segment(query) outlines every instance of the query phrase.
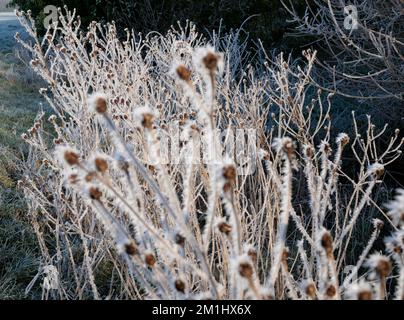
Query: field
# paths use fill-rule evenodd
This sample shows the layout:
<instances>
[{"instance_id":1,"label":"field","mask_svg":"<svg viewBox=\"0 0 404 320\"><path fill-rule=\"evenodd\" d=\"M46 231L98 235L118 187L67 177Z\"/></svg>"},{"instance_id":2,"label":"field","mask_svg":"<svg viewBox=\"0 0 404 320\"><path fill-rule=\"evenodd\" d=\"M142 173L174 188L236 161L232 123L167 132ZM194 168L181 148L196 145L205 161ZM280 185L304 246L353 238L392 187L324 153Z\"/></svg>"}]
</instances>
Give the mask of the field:
<instances>
[{"instance_id":1,"label":"field","mask_svg":"<svg viewBox=\"0 0 404 320\"><path fill-rule=\"evenodd\" d=\"M20 137L23 132L31 126L38 111L41 98L38 92L38 86L30 80L29 72L15 56L16 43L13 37L14 33L22 29L17 19L10 14L0 13L0 37L1 41L0 56L0 183L0 237L1 241L0 250L0 299L25 298L24 290L38 270L39 257L35 237L26 217L27 211L23 196L16 186L18 180L21 176L21 171L18 165L27 149Z\"/></svg>"}]
</instances>

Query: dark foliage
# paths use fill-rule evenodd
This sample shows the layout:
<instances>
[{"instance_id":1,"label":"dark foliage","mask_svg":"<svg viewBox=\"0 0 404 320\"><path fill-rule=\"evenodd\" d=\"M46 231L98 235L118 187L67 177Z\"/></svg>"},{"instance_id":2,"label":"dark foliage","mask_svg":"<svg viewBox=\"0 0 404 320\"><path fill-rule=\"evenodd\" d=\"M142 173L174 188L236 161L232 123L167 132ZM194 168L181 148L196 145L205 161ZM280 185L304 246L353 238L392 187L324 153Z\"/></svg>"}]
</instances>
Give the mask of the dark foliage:
<instances>
[{"instance_id":1,"label":"dark foliage","mask_svg":"<svg viewBox=\"0 0 404 320\"><path fill-rule=\"evenodd\" d=\"M243 26L253 39L261 38L267 48L274 46L282 50L286 50L296 48L306 41L305 39L296 40L285 36L290 26L287 21L289 17L279 0L213 0L209 1L175 0L81 0L12 0L12 4L26 11L30 8L37 21L40 28L45 15L43 10L46 5L53 5L62 7L66 4L70 9L75 8L81 17L84 25L94 20L105 22L115 20L119 28L128 27L132 28L137 32L147 33L153 31L165 33L170 27L178 21L184 22L187 18L195 23L203 31L218 29L220 25L223 31L240 27L243 22L250 18ZM305 0L292 0L294 7L299 11L305 10Z\"/></svg>"}]
</instances>

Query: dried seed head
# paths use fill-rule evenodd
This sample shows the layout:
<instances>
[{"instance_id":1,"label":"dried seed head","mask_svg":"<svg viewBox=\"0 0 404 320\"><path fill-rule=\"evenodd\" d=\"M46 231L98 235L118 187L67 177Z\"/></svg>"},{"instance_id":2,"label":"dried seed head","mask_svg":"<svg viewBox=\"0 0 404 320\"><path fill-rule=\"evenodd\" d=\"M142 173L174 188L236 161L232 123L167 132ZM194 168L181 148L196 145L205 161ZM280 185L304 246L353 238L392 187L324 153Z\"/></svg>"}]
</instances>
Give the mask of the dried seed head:
<instances>
[{"instance_id":1,"label":"dried seed head","mask_svg":"<svg viewBox=\"0 0 404 320\"><path fill-rule=\"evenodd\" d=\"M183 65L179 65L176 69L176 73L180 79L186 82L190 82L191 77L191 73L189 69Z\"/></svg>"},{"instance_id":2,"label":"dried seed head","mask_svg":"<svg viewBox=\"0 0 404 320\"><path fill-rule=\"evenodd\" d=\"M306 145L305 147L304 145L304 155L309 159L313 159L314 157L314 148L310 146Z\"/></svg>"},{"instance_id":3,"label":"dried seed head","mask_svg":"<svg viewBox=\"0 0 404 320\"><path fill-rule=\"evenodd\" d=\"M316 285L315 287L314 283L311 283L306 286L305 292L310 298L315 299L316 297Z\"/></svg>"},{"instance_id":4,"label":"dried seed head","mask_svg":"<svg viewBox=\"0 0 404 320\"><path fill-rule=\"evenodd\" d=\"M97 157L94 161L95 166L98 171L103 173L107 171L108 169L108 163L105 159Z\"/></svg>"},{"instance_id":5,"label":"dried seed head","mask_svg":"<svg viewBox=\"0 0 404 320\"><path fill-rule=\"evenodd\" d=\"M289 254L289 250L286 248L285 247L282 253L282 262L287 262L287 259Z\"/></svg>"},{"instance_id":6,"label":"dried seed head","mask_svg":"<svg viewBox=\"0 0 404 320\"><path fill-rule=\"evenodd\" d=\"M93 186L89 188L88 192L91 199L95 200L100 201L101 197L102 197L102 193L99 188L95 187L94 188Z\"/></svg>"},{"instance_id":7,"label":"dried seed head","mask_svg":"<svg viewBox=\"0 0 404 320\"><path fill-rule=\"evenodd\" d=\"M64 155L64 159L69 165L73 166L78 164L80 160L79 154L76 152L72 150L65 150Z\"/></svg>"},{"instance_id":8,"label":"dried seed head","mask_svg":"<svg viewBox=\"0 0 404 320\"><path fill-rule=\"evenodd\" d=\"M306 295L312 299L315 299L316 297L316 288L314 283L312 282L307 282L309 283L305 284L304 290Z\"/></svg>"},{"instance_id":9,"label":"dried seed head","mask_svg":"<svg viewBox=\"0 0 404 320\"><path fill-rule=\"evenodd\" d=\"M237 175L237 171L234 165L225 165L227 166L223 167L223 176L226 181L232 183L232 184L235 183Z\"/></svg>"},{"instance_id":10,"label":"dried seed head","mask_svg":"<svg viewBox=\"0 0 404 320\"><path fill-rule=\"evenodd\" d=\"M175 243L180 246L183 247L184 247L185 243L185 237L183 237L180 233L176 233L175 238Z\"/></svg>"},{"instance_id":11,"label":"dried seed head","mask_svg":"<svg viewBox=\"0 0 404 320\"><path fill-rule=\"evenodd\" d=\"M352 284L347 288L346 293L347 297L349 297L349 299L358 300L372 300L373 298L373 294L371 285L363 280L359 280L359 281Z\"/></svg>"},{"instance_id":12,"label":"dried seed head","mask_svg":"<svg viewBox=\"0 0 404 320\"><path fill-rule=\"evenodd\" d=\"M247 254L253 263L255 265L257 262L258 257L257 252L254 247L249 247L247 251Z\"/></svg>"},{"instance_id":13,"label":"dried seed head","mask_svg":"<svg viewBox=\"0 0 404 320\"><path fill-rule=\"evenodd\" d=\"M150 252L145 254L145 262L147 266L152 267L155 265L156 261L156 260L155 256L151 253Z\"/></svg>"},{"instance_id":14,"label":"dried seed head","mask_svg":"<svg viewBox=\"0 0 404 320\"><path fill-rule=\"evenodd\" d=\"M390 273L392 269L392 267L389 258L385 256L378 253L373 253L375 254L370 255L366 263L367 266L374 270L377 275L381 278L383 278L387 277Z\"/></svg>"},{"instance_id":15,"label":"dried seed head","mask_svg":"<svg viewBox=\"0 0 404 320\"><path fill-rule=\"evenodd\" d=\"M226 234L224 235L229 235L231 233L232 229L231 225L229 224L225 221L220 221L219 223L218 221L217 227L220 232Z\"/></svg>"},{"instance_id":16,"label":"dried seed head","mask_svg":"<svg viewBox=\"0 0 404 320\"><path fill-rule=\"evenodd\" d=\"M219 58L216 54L212 52L208 52L206 56L202 59L204 65L209 71L214 72L218 66Z\"/></svg>"},{"instance_id":17,"label":"dried seed head","mask_svg":"<svg viewBox=\"0 0 404 320\"><path fill-rule=\"evenodd\" d=\"M148 107L141 107L134 110L134 118L137 123L138 127L143 127L147 129L153 129L153 123L155 116L154 112Z\"/></svg>"},{"instance_id":18,"label":"dried seed head","mask_svg":"<svg viewBox=\"0 0 404 320\"><path fill-rule=\"evenodd\" d=\"M377 180L379 178L384 174L385 170L383 165L378 163L373 163L375 164L370 165L368 169L368 172L374 176Z\"/></svg>"},{"instance_id":19,"label":"dried seed head","mask_svg":"<svg viewBox=\"0 0 404 320\"><path fill-rule=\"evenodd\" d=\"M262 160L269 161L270 159L269 153L265 150L264 149L260 149L258 155L260 160Z\"/></svg>"},{"instance_id":20,"label":"dried seed head","mask_svg":"<svg viewBox=\"0 0 404 320\"><path fill-rule=\"evenodd\" d=\"M91 95L89 99L89 103L92 109L96 112L100 114L102 114L106 113L108 108L107 97L105 94L101 93L96 93L92 95Z\"/></svg>"},{"instance_id":21,"label":"dried seed head","mask_svg":"<svg viewBox=\"0 0 404 320\"><path fill-rule=\"evenodd\" d=\"M48 119L49 122L54 123L57 119L56 115L51 115Z\"/></svg>"},{"instance_id":22,"label":"dried seed head","mask_svg":"<svg viewBox=\"0 0 404 320\"><path fill-rule=\"evenodd\" d=\"M245 278L250 279L252 278L254 272L252 264L248 261L240 261L238 267L239 275Z\"/></svg>"},{"instance_id":23,"label":"dried seed head","mask_svg":"<svg viewBox=\"0 0 404 320\"><path fill-rule=\"evenodd\" d=\"M130 243L126 243L125 246L125 251L128 255L133 256L137 254L138 252L138 250L136 245L132 240Z\"/></svg>"},{"instance_id":24,"label":"dried seed head","mask_svg":"<svg viewBox=\"0 0 404 320\"><path fill-rule=\"evenodd\" d=\"M379 219L373 219L373 224L375 229L381 230L383 228L384 224L384 222Z\"/></svg>"},{"instance_id":25,"label":"dried seed head","mask_svg":"<svg viewBox=\"0 0 404 320\"><path fill-rule=\"evenodd\" d=\"M390 273L392 269L392 267L390 261L387 259L380 259L376 267L376 272L377 272L379 276L384 278L388 276Z\"/></svg>"},{"instance_id":26,"label":"dried seed head","mask_svg":"<svg viewBox=\"0 0 404 320\"><path fill-rule=\"evenodd\" d=\"M327 254L327 256L329 256L333 254L333 241L332 237L328 231L324 231L321 237L321 245L325 250Z\"/></svg>"},{"instance_id":27,"label":"dried seed head","mask_svg":"<svg viewBox=\"0 0 404 320\"><path fill-rule=\"evenodd\" d=\"M70 174L68 178L69 183L72 184L77 184L79 182L79 178L78 174Z\"/></svg>"},{"instance_id":28,"label":"dried seed head","mask_svg":"<svg viewBox=\"0 0 404 320\"><path fill-rule=\"evenodd\" d=\"M342 147L346 146L350 141L350 140L349 136L345 133L340 133L337 137L336 142L338 143L336 144L341 144Z\"/></svg>"},{"instance_id":29,"label":"dried seed head","mask_svg":"<svg viewBox=\"0 0 404 320\"><path fill-rule=\"evenodd\" d=\"M278 152L284 152L290 160L294 159L295 147L293 142L291 138L287 137L283 137L285 138L280 138L274 139L273 148Z\"/></svg>"},{"instance_id":30,"label":"dried seed head","mask_svg":"<svg viewBox=\"0 0 404 320\"><path fill-rule=\"evenodd\" d=\"M151 129L153 124L153 115L151 114L144 114L142 122L142 125L146 128Z\"/></svg>"},{"instance_id":31,"label":"dried seed head","mask_svg":"<svg viewBox=\"0 0 404 320\"><path fill-rule=\"evenodd\" d=\"M210 46L204 47L196 48L194 54L193 59L198 68L203 72L206 72L211 78L217 71L222 72L224 67L223 60L223 54L216 52L214 48Z\"/></svg>"},{"instance_id":32,"label":"dried seed head","mask_svg":"<svg viewBox=\"0 0 404 320\"><path fill-rule=\"evenodd\" d=\"M185 283L184 281L180 279L176 279L174 284L177 291L182 292L180 293L185 293Z\"/></svg>"},{"instance_id":33,"label":"dried seed head","mask_svg":"<svg viewBox=\"0 0 404 320\"><path fill-rule=\"evenodd\" d=\"M366 291L361 291L357 293L357 299L360 300L372 300L373 298L373 296L372 291L368 290L364 290Z\"/></svg>"},{"instance_id":34,"label":"dried seed head","mask_svg":"<svg viewBox=\"0 0 404 320\"><path fill-rule=\"evenodd\" d=\"M388 237L384 239L385 245L386 245L386 249L391 253L401 255L404 251L404 230L398 230L392 234Z\"/></svg>"},{"instance_id":35,"label":"dried seed head","mask_svg":"<svg viewBox=\"0 0 404 320\"><path fill-rule=\"evenodd\" d=\"M326 154L326 155L330 154L332 150L330 144L326 141L322 141L320 145L320 150Z\"/></svg>"},{"instance_id":36,"label":"dried seed head","mask_svg":"<svg viewBox=\"0 0 404 320\"><path fill-rule=\"evenodd\" d=\"M326 290L326 296L330 298L332 298L336 295L337 291L335 286L331 284L331 285L328 286Z\"/></svg>"},{"instance_id":37,"label":"dried seed head","mask_svg":"<svg viewBox=\"0 0 404 320\"><path fill-rule=\"evenodd\" d=\"M85 179L86 182L91 182L96 178L97 174L96 172L88 172L90 173L86 174Z\"/></svg>"}]
</instances>

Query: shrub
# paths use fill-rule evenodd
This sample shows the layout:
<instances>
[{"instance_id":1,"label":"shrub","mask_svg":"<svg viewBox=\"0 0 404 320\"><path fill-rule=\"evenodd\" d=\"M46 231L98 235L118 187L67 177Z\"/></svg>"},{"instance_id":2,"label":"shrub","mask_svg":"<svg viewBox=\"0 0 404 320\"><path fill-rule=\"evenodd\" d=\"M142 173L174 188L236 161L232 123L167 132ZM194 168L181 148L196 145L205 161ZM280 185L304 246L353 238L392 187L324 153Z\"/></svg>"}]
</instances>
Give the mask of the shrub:
<instances>
[{"instance_id":1,"label":"shrub","mask_svg":"<svg viewBox=\"0 0 404 320\"><path fill-rule=\"evenodd\" d=\"M304 14L294 10L292 2L285 1L285 6L293 18L297 33L309 35L316 37L318 47L322 47L327 54L324 61L318 61L317 73L315 78L319 85L331 92L335 92L345 97L353 99L367 109L366 112L376 114L383 121L402 125L402 121L404 113L402 106L404 97L402 84L404 59L402 53L404 48L403 25L402 2L398 0L344 1L323 1L313 1ZM354 22L350 20L353 16Z\"/></svg>"},{"instance_id":2,"label":"shrub","mask_svg":"<svg viewBox=\"0 0 404 320\"><path fill-rule=\"evenodd\" d=\"M115 21L119 32L127 27L141 33L158 32L163 33L179 21L183 24L189 19L198 25L207 34L213 30L230 31L231 28L238 28L243 24L243 28L254 39L258 38L262 39L267 47L276 45L284 50L291 50L308 41L307 37L292 40L284 37L289 26L287 13L279 1L269 0L243 0L239 1L229 0L198 1L180 0L168 0L164 1L154 0L143 0L139 1L127 0L112 1L104 0L91 1L65 0L46 1L18 0L13 0L12 3L24 11L31 10L38 27L42 28L42 23L44 16L43 11L46 5L53 5L62 7L66 5L70 8L77 8L77 14L81 16L84 28L93 20L105 22ZM302 14L305 7L305 0L293 0L294 7ZM248 22L244 23L248 18L252 18Z\"/></svg>"},{"instance_id":3,"label":"shrub","mask_svg":"<svg viewBox=\"0 0 404 320\"><path fill-rule=\"evenodd\" d=\"M389 255L370 254L384 224L378 218L367 223L371 233L363 250L352 258L349 254L358 220L362 215L370 219L368 206L374 206L384 213L372 196L390 163L400 155L403 142L396 131L386 149L381 151L374 146L385 130L378 131L368 118L367 131L358 133L354 116L355 136L342 133L332 135L331 96L317 92L315 99L307 102L306 95L311 86L310 76L317 54L309 50L304 52L305 61L293 61L280 55L270 64L266 60L254 66L243 65L241 57L244 53L236 33L214 38L210 43L198 34L191 22L177 31L173 29L165 35L151 34L142 39L133 38L129 32L125 41L118 41L116 25L91 24L86 34L80 36L70 14L61 15L60 39L47 32L43 46L31 46L19 39L33 54L32 66L49 85L41 91L56 113L48 119L57 134L52 146L46 144L43 114L23 137L31 149L26 165L25 178L18 184L23 188L43 258L44 298L128 298L147 299L151 298L278 299L403 298L402 195L390 204L388 224L397 230L386 242ZM356 174L350 175L341 170L342 153L350 147L359 166ZM392 264L389 257L394 257L399 280L395 282L396 292L386 291L386 282L391 282ZM33 21L20 13L20 20L34 38ZM347 261L354 258L353 270L347 272Z\"/></svg>"}]
</instances>

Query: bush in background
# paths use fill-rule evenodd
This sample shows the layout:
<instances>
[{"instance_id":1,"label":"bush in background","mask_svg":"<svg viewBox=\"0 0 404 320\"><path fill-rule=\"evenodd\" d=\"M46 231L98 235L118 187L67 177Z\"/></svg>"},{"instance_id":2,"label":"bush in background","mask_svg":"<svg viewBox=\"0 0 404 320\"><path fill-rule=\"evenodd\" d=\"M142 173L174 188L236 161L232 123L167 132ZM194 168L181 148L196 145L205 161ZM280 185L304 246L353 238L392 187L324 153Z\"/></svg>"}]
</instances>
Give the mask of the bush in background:
<instances>
[{"instance_id":1,"label":"bush in background","mask_svg":"<svg viewBox=\"0 0 404 320\"><path fill-rule=\"evenodd\" d=\"M263 40L267 47L276 45L284 50L297 47L307 41L307 37L297 41L286 38L285 34L289 26L288 15L281 2L277 0L217 0L207 1L173 0L162 1L158 0L146 0L140 1L120 0L116 1L104 0L95 1L91 0L12 0L12 4L25 11L30 10L37 21L37 25L41 27L44 16L43 8L47 5L53 5L61 7L65 5L71 9L76 8L78 13L81 17L84 25L88 25L93 20L104 22L115 20L119 29L132 28L137 32L147 33L153 31L164 33L179 21L183 22L188 19L193 22L203 31L208 32L221 26L223 31L228 31L232 28L238 28L247 18L252 17L243 27L254 39L259 38ZM298 12L304 12L305 0L292 0L294 7Z\"/></svg>"}]
</instances>

